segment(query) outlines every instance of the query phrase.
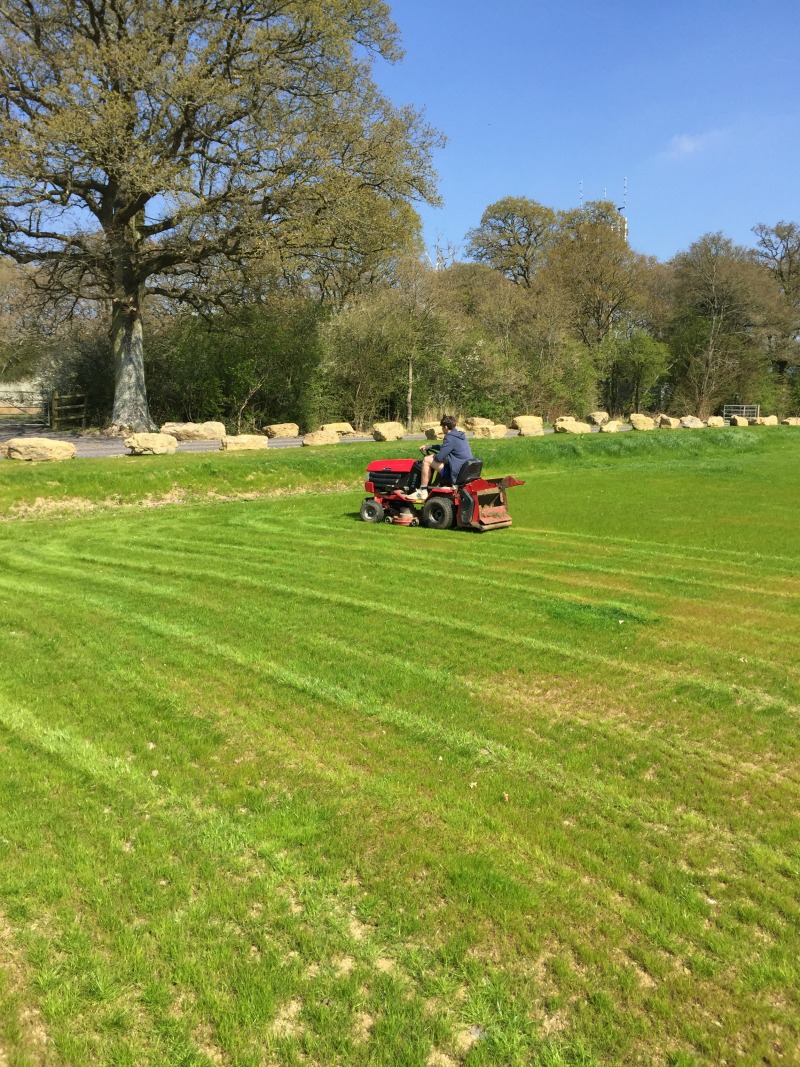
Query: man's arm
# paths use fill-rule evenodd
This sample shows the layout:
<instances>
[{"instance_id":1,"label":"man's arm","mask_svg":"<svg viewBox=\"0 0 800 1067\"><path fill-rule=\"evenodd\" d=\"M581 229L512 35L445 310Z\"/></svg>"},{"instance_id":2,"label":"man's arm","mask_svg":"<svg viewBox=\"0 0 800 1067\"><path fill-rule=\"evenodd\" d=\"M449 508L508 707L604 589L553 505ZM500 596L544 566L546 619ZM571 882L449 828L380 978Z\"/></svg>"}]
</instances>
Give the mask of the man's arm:
<instances>
[{"instance_id":1,"label":"man's arm","mask_svg":"<svg viewBox=\"0 0 800 1067\"><path fill-rule=\"evenodd\" d=\"M451 435L447 434L441 446L438 447L437 462L444 462L453 450L456 442L448 437Z\"/></svg>"}]
</instances>

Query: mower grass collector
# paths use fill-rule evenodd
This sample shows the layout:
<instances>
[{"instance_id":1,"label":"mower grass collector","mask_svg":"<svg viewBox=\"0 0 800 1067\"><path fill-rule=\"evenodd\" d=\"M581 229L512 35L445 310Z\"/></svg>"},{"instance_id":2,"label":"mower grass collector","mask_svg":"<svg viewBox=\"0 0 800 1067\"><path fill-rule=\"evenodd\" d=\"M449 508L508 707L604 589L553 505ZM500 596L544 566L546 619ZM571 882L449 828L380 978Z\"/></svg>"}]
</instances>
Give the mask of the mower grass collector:
<instances>
[{"instance_id":1,"label":"mower grass collector","mask_svg":"<svg viewBox=\"0 0 800 1067\"><path fill-rule=\"evenodd\" d=\"M447 529L454 526L479 532L511 526L512 521L508 509L506 489L525 483L511 476L488 480L481 477L483 460L476 458L464 463L453 485L433 484L424 503L409 498L420 486L422 461L412 459L380 460L369 463L366 473L365 488L372 495L363 501L360 511L361 518L368 523L383 522L406 526L422 525L434 529Z\"/></svg>"}]
</instances>

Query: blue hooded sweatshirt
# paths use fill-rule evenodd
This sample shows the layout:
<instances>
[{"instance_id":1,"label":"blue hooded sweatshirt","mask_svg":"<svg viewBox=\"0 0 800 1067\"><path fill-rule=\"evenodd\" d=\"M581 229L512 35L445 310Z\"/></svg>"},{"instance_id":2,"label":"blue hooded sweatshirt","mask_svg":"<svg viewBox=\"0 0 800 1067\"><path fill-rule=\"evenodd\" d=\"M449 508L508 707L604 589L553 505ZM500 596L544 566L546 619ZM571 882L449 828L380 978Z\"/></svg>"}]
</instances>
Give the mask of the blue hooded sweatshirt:
<instances>
[{"instance_id":1,"label":"blue hooded sweatshirt","mask_svg":"<svg viewBox=\"0 0 800 1067\"><path fill-rule=\"evenodd\" d=\"M446 469L442 471L442 476L447 477L449 467L449 476L454 483L462 466L468 460L474 458L466 435L462 430L455 429L446 433L443 443L436 456L436 461L446 463Z\"/></svg>"}]
</instances>

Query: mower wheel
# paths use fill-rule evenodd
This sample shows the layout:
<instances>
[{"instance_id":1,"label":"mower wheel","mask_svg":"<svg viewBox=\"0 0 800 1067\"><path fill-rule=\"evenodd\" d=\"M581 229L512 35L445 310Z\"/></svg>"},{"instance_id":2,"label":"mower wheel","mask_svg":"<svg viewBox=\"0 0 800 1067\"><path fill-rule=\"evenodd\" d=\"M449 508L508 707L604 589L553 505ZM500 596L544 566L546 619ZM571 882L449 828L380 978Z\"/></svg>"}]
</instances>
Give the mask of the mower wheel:
<instances>
[{"instance_id":1,"label":"mower wheel","mask_svg":"<svg viewBox=\"0 0 800 1067\"><path fill-rule=\"evenodd\" d=\"M376 499L367 499L363 501L360 510L360 515L362 520L369 523L379 523L384 521L385 513L383 506Z\"/></svg>"},{"instance_id":2,"label":"mower wheel","mask_svg":"<svg viewBox=\"0 0 800 1067\"><path fill-rule=\"evenodd\" d=\"M449 497L442 495L429 498L422 509L421 516L421 522L423 526L433 529L447 529L453 526L455 518L455 510L453 502Z\"/></svg>"}]
</instances>

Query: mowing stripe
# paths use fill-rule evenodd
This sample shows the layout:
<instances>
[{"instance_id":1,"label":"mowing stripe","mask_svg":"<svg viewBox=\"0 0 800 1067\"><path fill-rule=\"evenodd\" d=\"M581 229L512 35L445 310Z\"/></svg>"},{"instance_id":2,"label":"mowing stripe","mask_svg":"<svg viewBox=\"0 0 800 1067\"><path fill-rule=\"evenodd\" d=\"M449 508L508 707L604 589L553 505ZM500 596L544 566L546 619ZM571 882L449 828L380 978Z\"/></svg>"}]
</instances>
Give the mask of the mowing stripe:
<instances>
[{"instance_id":1,"label":"mowing stripe","mask_svg":"<svg viewBox=\"0 0 800 1067\"><path fill-rule=\"evenodd\" d=\"M535 604L548 605L555 601L572 605L584 606L585 598L579 599L574 596L554 593L545 595L533 592L527 586L496 580L480 574L471 580L473 586L522 592ZM618 611L643 621L653 621L660 617L637 606L617 601L598 600L588 606ZM175 577L174 569L126 559L120 566L127 571L140 571L144 569L156 573L164 573L168 577ZM98 564L118 569L120 565L112 556L84 552L73 558L94 566ZM682 635L674 640L660 639L659 646L665 649L679 647L683 649L691 648L702 652L706 650L705 645L692 641ZM269 567L269 586L274 587L274 564L260 558L256 567L250 567L250 572L263 572ZM728 660L733 663L740 659L739 649L734 648L726 650L715 650L715 655L723 661ZM761 664L765 670L775 669L773 664L749 651L747 659L752 667ZM172 548L159 547L159 555L179 558L184 555L182 550L173 546ZM220 572L194 568L193 573L224 580ZM398 564L395 569L416 576L418 568ZM784 662L780 668L794 674L793 665ZM751 690L759 693L762 701L767 697L764 690L760 688ZM665 616L674 621L681 621L680 613ZM293 556L288 550L278 550L280 557ZM545 611L538 616L549 620L549 613ZM785 643L793 647L792 638L785 638ZM208 554L195 549L207 559ZM722 626L723 630L732 631L731 627ZM719 629L719 623L715 619L715 626Z\"/></svg>"},{"instance_id":2,"label":"mowing stripe","mask_svg":"<svg viewBox=\"0 0 800 1067\"><path fill-rule=\"evenodd\" d=\"M487 569L479 562L470 562L465 565L477 571L475 576L470 578L471 583L522 592L539 603L551 603L554 599L566 603L586 603L585 598L577 599L576 595L550 591L543 595L526 584L507 581L509 573L531 579L557 581L557 577L541 571L533 571L529 568L506 568L499 572L505 577L494 579L485 573ZM252 554L256 556L259 569L269 566L276 556L294 558L292 549L269 546L267 552L262 548L251 548L239 544L233 545L227 542L216 541L199 546L195 543L178 542L170 545L148 546L164 558L182 558L189 554L206 558L214 554L210 549L220 551L234 548L238 555ZM632 615L681 621L681 613L660 610L657 617L640 606L616 600L595 600L592 605L628 612ZM770 608L766 607L761 608L739 598L726 604L726 615L723 619L722 626L728 614L737 611L750 618L759 613L771 618ZM90 563L102 562L111 563L111 558L79 552L70 557ZM402 553L402 558L414 560L415 566L408 568L412 574L417 574L419 567L419 554ZM634 592L637 598L659 598L659 593L644 589L638 589ZM570 565L559 564L581 572L587 569L585 565L577 564ZM113 567L125 566L125 561L113 559ZM445 558L440 560L440 566L447 566L451 561ZM364 566L363 554L358 555L358 566ZM762 589L761 597L774 595ZM691 585L704 585L705 583L690 580ZM738 593L745 592L741 586L735 586ZM65 547L58 555L62 556L69 551ZM718 617L715 621L716 628L721 625ZM341 559L342 552L337 550L337 559ZM497 568L489 568L491 573L497 573ZM730 590L730 586L723 586L724 591ZM630 573L617 571L628 577ZM623 591L614 586L614 592ZM642 573L636 572L637 581ZM676 579L683 584L685 579ZM788 594L779 594L789 599ZM629 594L635 591L626 589ZM735 628L727 626L732 632ZM269 560L263 558L268 554Z\"/></svg>"},{"instance_id":3,"label":"mowing stripe","mask_svg":"<svg viewBox=\"0 0 800 1067\"><path fill-rule=\"evenodd\" d=\"M758 585L743 585L740 578L730 574L730 582L690 574L683 575L641 569L634 557L630 568L616 567L586 561L549 560L546 565L553 570L533 570L527 565L521 570L518 556L501 559L479 556L464 560L459 552L458 567L484 572L498 570L501 574L522 573L527 577L552 578L553 572L568 571L630 579L635 576L637 581L650 580L659 585L686 586L696 589L707 589L735 595L736 601L747 595L760 598L773 597L793 601L800 598L800 586L795 590L786 588L786 580L776 577L781 587L772 589L765 579ZM257 546L247 546L238 541L214 540L204 541L198 534L189 542L173 540L171 545L154 545L152 540L133 537L125 541L132 547L136 544L171 554L179 548L200 555L211 549L227 549L261 556L294 555L293 549L273 541ZM361 565L364 561L365 544L340 539L341 530L330 527L331 540L319 538L319 525L308 522L309 533L305 534L294 524L287 527L288 541L316 548L331 547L339 559L349 549ZM431 568L437 563L445 567L453 567L452 554L434 554L426 543L424 559ZM392 545L392 559L406 558L421 562L421 551ZM385 545L369 545L377 558L383 558ZM650 554L643 550L642 557ZM752 574L752 564L747 573Z\"/></svg>"},{"instance_id":4,"label":"mowing stripe","mask_svg":"<svg viewBox=\"0 0 800 1067\"><path fill-rule=\"evenodd\" d=\"M724 556L739 557L740 562L733 558L730 562L749 569L755 561L769 560L784 563L790 568L797 567L799 557L778 555L771 553L767 556L746 551L720 548L711 549L699 546L685 546L676 544L607 535L592 534L556 529L525 527L519 531L519 536L527 538L552 538L566 542L572 541L587 542L591 545L605 543L643 551L654 554L657 549L661 555L693 555L712 559Z\"/></svg>"},{"instance_id":5,"label":"mowing stripe","mask_svg":"<svg viewBox=\"0 0 800 1067\"><path fill-rule=\"evenodd\" d=\"M539 603L550 604L555 601L567 604L582 605L587 603L586 597L577 592L562 592L549 588L545 594L527 584L508 581L507 574L522 575L532 580L563 583L563 577L525 567L487 569L502 576L494 581L480 562L470 562L459 564L462 570L469 567L477 573L469 579L473 585L482 584L522 593ZM593 599L590 606L617 610L652 621L658 620L686 624L685 614L674 607L674 599L670 597L666 611L663 602L665 593L646 588L622 589L617 585L600 585L595 577L590 589L594 594L600 589L606 592L635 594L637 601L656 601L659 610L655 614L640 603L635 605L619 600ZM774 621L774 612L768 607L740 599L726 602L725 613L720 620L718 611L714 618L715 631L754 638L758 636L752 622L759 617ZM152 546L161 557L183 559L187 555L194 555L204 560L214 553L209 549L224 550L232 548L229 542L205 542L200 548L195 542L174 542L169 546ZM267 560L263 548L251 548L237 543L236 552L239 557L250 555L257 557L256 567L261 570L273 565L275 555L293 557L289 549L271 549ZM759 639L774 645L794 645L795 640L790 634L766 632ZM401 558L416 561L417 567L405 568L413 574L418 573L419 553L396 553ZM745 627L735 626L733 614L744 615L751 625ZM84 554L76 556L91 562L101 558ZM364 566L363 553L354 554L359 566ZM436 570L437 560L426 553L426 560L431 559L432 568ZM443 558L439 563L443 568L449 561ZM576 565L575 571L584 571L584 567ZM794 621L788 616L784 625ZM341 560L342 553L337 551L337 560ZM762 589L762 596L772 595ZM800 611L797 618L800 624Z\"/></svg>"},{"instance_id":6,"label":"mowing stripe","mask_svg":"<svg viewBox=\"0 0 800 1067\"><path fill-rule=\"evenodd\" d=\"M629 723L615 718L615 726L607 726L597 716L582 716L579 707L570 711L570 718L588 723L595 734L610 737L622 733L641 741L641 730L650 730L638 718ZM386 662L398 680L405 674L413 675L415 680L421 676L436 685L451 685L452 679L450 670L419 667L393 655L389 661L382 650L381 655L382 662ZM648 743L656 756L660 751L673 758L680 751L689 759L697 759L708 766L708 753L702 758L703 749L694 741L683 741L679 736L660 739L652 734ZM317 635L306 635L304 644L324 648L333 648L351 660L362 663L367 667L374 663L375 653L370 650L364 650L334 638ZM479 698L484 693L491 698L496 695L496 685L490 682L477 685L470 680L467 685L460 684ZM149 691L140 678L123 669L114 669L115 676L128 678L144 691ZM722 763L727 767L727 761L721 751L713 757L714 763ZM107 672L113 669L108 662L104 668ZM250 613L254 618L258 618L259 610Z\"/></svg>"},{"instance_id":7,"label":"mowing stripe","mask_svg":"<svg viewBox=\"0 0 800 1067\"><path fill-rule=\"evenodd\" d=\"M444 628L484 638L498 645L513 645L560 656L569 661L587 663L633 675L655 685L690 684L711 695L721 695L728 699L747 700L756 709L767 708L795 716L800 712L800 707L753 688L668 670L646 669L628 659L616 659L605 654L553 641L548 641L525 634L514 633L454 617L423 613L389 603L377 602L299 585L257 580L249 575L240 575L232 582L229 574L205 568L192 570L194 577L210 578L222 582L228 587L233 584L256 589L265 594L277 594L305 599L312 602L393 616L411 623ZM104 586L130 589L162 597L166 594L190 600L178 587L163 584L156 588L152 582L113 574L91 572L81 576L82 582L91 581ZM59 598L50 587L26 581L24 588L49 600ZM70 577L77 577L77 570L49 562L45 570ZM147 570L150 574L159 573L159 568L147 564L134 565L129 562L129 566ZM85 603L96 604L98 599L84 595L82 599ZM21 588L17 578L9 584L8 589Z\"/></svg>"},{"instance_id":8,"label":"mowing stripe","mask_svg":"<svg viewBox=\"0 0 800 1067\"><path fill-rule=\"evenodd\" d=\"M346 885L339 897L317 879L305 866L295 852L290 853L280 843L274 844L261 832L257 821L227 813L218 808L201 803L194 794L188 797L136 770L128 761L109 755L90 741L77 736L67 729L53 729L45 725L24 706L10 703L0 694L0 727L32 748L47 754L116 793L121 793L139 807L156 807L168 811L171 819L179 817L186 826L199 827L202 836L201 847L206 847L210 855L227 854L239 860L255 852L270 865L258 875L278 886L302 881L307 894L318 896L329 912L327 916L315 909L315 919L329 922L338 929L347 930L350 919L352 901ZM368 947L370 938L359 939Z\"/></svg>"},{"instance_id":9,"label":"mowing stripe","mask_svg":"<svg viewBox=\"0 0 800 1067\"><path fill-rule=\"evenodd\" d=\"M685 575L677 575L641 570L634 560L636 580L651 579L659 584L686 585L696 588L718 589L725 593L735 593L737 601L745 595L762 598L768 596L791 600L800 595L786 590L784 581L781 588L771 590L763 583L759 586L744 586L731 575L732 584ZM349 537L343 539L340 526L323 527L310 518L300 522L283 523L270 520L269 529L285 529L292 540L317 547L326 545L328 541L319 536L322 528L327 530L335 540L337 555L349 546L358 553L362 563L365 546L359 529L359 545L353 544ZM583 573L613 575L627 580L630 576L630 570L600 565L583 560L576 562L550 560L549 565L558 570L571 570ZM498 566L504 574L509 572L504 563L507 557L498 560L495 554L489 561L482 553L476 557L472 551L470 560L460 559L459 565L484 570ZM608 543L622 545L625 553L631 545L640 550L639 555L650 555L651 542L632 542L617 538L607 538ZM280 551L273 540L269 539L265 544L248 550L262 554L266 552L275 553ZM232 543L216 540L203 542L197 529L194 533L196 544L203 544L209 547L228 547ZM559 535L559 540L584 541L592 548L596 543L586 535ZM419 551L399 549L395 542L392 552L419 559ZM261 524L256 520L237 524L236 533L244 526L261 532ZM135 536L126 537L126 544L148 544L152 549L155 545ZM432 558L431 546L425 543L426 558ZM444 556L445 565L452 565L452 556ZM513 544L509 540L499 546L506 549ZM673 551L670 557L680 559L681 555ZM308 528L309 534L301 533L301 527ZM748 570L752 571L753 560L750 558ZM537 534L533 538L539 542L542 536ZM237 551L245 547L236 542ZM459 545L460 556L466 546ZM369 545L370 549L379 550L377 545ZM743 567L743 563L735 562L736 567ZM526 575L531 576L530 569L525 570ZM475 540L464 537L464 542ZM535 572L539 577L546 576L539 572Z\"/></svg>"},{"instance_id":10,"label":"mowing stripe","mask_svg":"<svg viewBox=\"0 0 800 1067\"><path fill-rule=\"evenodd\" d=\"M469 730L453 730L427 715L375 701L349 689L290 669L268 660L253 662L232 646L200 636L184 627L135 613L126 613L126 620L172 641L179 641L205 654L246 668L255 674L280 683L295 691L375 719L426 742L439 751L447 751L479 764L496 764L526 775L559 795L580 797L609 813L607 817L616 821L623 810L648 822L661 824L672 817L676 826L696 831L701 827L742 847L748 840L755 845L758 836L731 831L715 823L701 812L687 808L674 812L666 805L627 795L592 776L585 778L580 786L573 779L569 789L560 770L547 768L536 757ZM104 754L89 742L76 741L67 729L52 730L42 726L34 717L0 699L0 718L7 728L57 756L68 758L75 766L107 785L117 787L119 782L131 781L136 785L141 777L131 770L127 762ZM163 795L159 789L147 783L151 798Z\"/></svg>"}]
</instances>

